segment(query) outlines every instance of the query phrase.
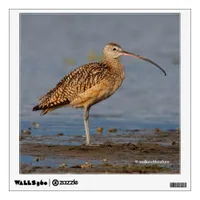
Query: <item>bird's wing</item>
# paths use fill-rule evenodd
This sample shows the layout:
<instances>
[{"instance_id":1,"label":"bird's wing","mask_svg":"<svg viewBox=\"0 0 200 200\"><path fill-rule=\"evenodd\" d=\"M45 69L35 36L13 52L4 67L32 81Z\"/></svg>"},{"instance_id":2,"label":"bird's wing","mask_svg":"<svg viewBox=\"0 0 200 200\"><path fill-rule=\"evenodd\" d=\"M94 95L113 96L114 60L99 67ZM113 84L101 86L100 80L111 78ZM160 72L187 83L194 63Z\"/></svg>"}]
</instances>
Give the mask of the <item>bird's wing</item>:
<instances>
[{"instance_id":1,"label":"bird's wing","mask_svg":"<svg viewBox=\"0 0 200 200\"><path fill-rule=\"evenodd\" d=\"M45 95L39 99L39 104L36 110L46 109L49 108L57 106L66 105L68 104L76 98L79 94L84 92L92 87L96 84L97 84L109 74L107 72L109 69L105 64L101 63L91 63L82 66L78 68L71 72L62 79L56 86L56 87L51 90Z\"/></svg>"}]
</instances>

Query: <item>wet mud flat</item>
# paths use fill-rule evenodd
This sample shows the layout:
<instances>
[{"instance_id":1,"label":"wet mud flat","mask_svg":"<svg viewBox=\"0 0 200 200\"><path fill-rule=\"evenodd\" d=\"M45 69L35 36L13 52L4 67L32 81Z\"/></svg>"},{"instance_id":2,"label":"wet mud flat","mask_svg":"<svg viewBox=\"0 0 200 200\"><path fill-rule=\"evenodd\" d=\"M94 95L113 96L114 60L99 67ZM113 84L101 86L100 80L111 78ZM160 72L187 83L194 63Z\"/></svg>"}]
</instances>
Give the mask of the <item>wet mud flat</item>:
<instances>
[{"instance_id":1,"label":"wet mud flat","mask_svg":"<svg viewBox=\"0 0 200 200\"><path fill-rule=\"evenodd\" d=\"M29 136L20 142L20 173L27 174L47 174L56 173L60 174L67 173L74 174L72 173L83 174L88 173L92 174L119 173L148 174L176 174L180 173L180 131L171 131L134 131L122 132L119 134L112 133L112 134L92 135L93 140L100 145L98 146L87 146L83 145L85 138L80 136L75 136L70 138L64 135L58 136ZM66 144L60 144L59 142L61 138Z\"/></svg>"}]
</instances>

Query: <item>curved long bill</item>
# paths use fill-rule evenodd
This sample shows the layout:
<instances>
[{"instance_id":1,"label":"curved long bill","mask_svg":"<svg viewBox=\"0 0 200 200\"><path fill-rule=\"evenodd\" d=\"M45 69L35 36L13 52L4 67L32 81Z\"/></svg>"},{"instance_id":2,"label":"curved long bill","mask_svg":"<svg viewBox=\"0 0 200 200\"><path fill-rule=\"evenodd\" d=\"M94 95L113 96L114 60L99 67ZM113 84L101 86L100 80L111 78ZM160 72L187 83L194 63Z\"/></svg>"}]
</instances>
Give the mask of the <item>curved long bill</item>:
<instances>
[{"instance_id":1,"label":"curved long bill","mask_svg":"<svg viewBox=\"0 0 200 200\"><path fill-rule=\"evenodd\" d=\"M127 51L123 51L122 50L121 55L128 56L132 56L143 60L148 62L152 64L158 68L163 72L165 76L167 75L164 69L163 69L157 64L151 60L142 56L132 53L126 52Z\"/></svg>"}]
</instances>

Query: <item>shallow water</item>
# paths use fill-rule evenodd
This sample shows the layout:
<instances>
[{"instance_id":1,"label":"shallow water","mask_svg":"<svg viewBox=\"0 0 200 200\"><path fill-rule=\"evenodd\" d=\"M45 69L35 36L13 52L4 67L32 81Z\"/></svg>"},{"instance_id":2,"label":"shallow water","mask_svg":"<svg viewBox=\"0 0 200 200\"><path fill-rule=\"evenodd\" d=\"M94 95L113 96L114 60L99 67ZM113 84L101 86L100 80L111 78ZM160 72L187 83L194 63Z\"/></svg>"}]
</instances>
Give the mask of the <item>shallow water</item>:
<instances>
[{"instance_id":1,"label":"shallow water","mask_svg":"<svg viewBox=\"0 0 200 200\"><path fill-rule=\"evenodd\" d=\"M119 167L121 168L120 172L128 173L123 167L129 166L136 167L132 172L135 170L139 173L142 172L136 168L142 169L144 165L151 167L156 163L157 166L167 168L167 173L179 173L180 165L180 131L162 131L156 132L152 130L119 130L115 133L99 134L92 135L91 139L92 143L97 144L96 146L89 146L83 145L85 142L85 136L79 135L73 135L65 134L61 136L44 134L42 135L26 135L20 142L20 168L22 173L59 173L63 170L67 173L71 173L104 172L119 172ZM151 173L159 173L160 171L151 169ZM105 168L110 166L110 169Z\"/></svg>"},{"instance_id":2,"label":"shallow water","mask_svg":"<svg viewBox=\"0 0 200 200\"><path fill-rule=\"evenodd\" d=\"M37 162L33 159L37 158L37 157L26 155L21 155L20 158L20 162L22 163L31 164L33 166L45 166L58 167L62 165L62 164L66 164L68 168L76 165L78 165L86 163L86 160L84 159L69 158L61 156L61 157L58 156L44 157L43 160L42 160L38 158L40 160ZM93 165L101 164L105 162L97 160L93 159L95 160L87 160L87 162Z\"/></svg>"},{"instance_id":3,"label":"shallow water","mask_svg":"<svg viewBox=\"0 0 200 200\"><path fill-rule=\"evenodd\" d=\"M56 145L67 145L78 146L84 144L86 139L85 134L81 135L79 134L77 135L68 133L64 134L61 136L47 134L44 132L41 134L36 134L28 136L26 136L22 141L21 139L21 144L25 144L29 143L30 144L35 143L39 144ZM106 142L119 143L128 143L132 142L134 143L140 140L141 140L141 138L137 138L133 132L131 135L136 137L130 137L130 134L122 133L123 132L113 133L108 133L108 132L104 134L99 134L97 133L92 135L91 140L95 143L102 144ZM142 131L136 133L142 133L144 136L144 132ZM151 131L148 131L148 135L150 135ZM144 138L143 141L145 140Z\"/></svg>"},{"instance_id":4,"label":"shallow water","mask_svg":"<svg viewBox=\"0 0 200 200\"><path fill-rule=\"evenodd\" d=\"M40 124L40 128L30 130L35 135L56 134L60 132L70 135L84 135L84 129L82 115L82 110L78 110L70 108L65 108L57 110L45 116L40 116L38 112L32 112L32 107L37 104L37 98L47 93L49 89L53 88L60 79L67 73L83 64L90 62L88 59L88 52L94 51L100 54L104 46L109 42L115 42L119 44L128 51L136 53L150 58L163 67L167 73L166 77L155 67L143 61L130 58L122 58L122 62L125 67L126 78L122 86L113 96L93 107L90 112L91 116L90 121L91 134L96 133L96 128L100 126L107 130L108 128L129 129L152 129L158 127L164 129L173 129L179 127L179 37L179 16L175 14L149 15L144 14L134 15L79 15L53 14L46 15L34 14L22 14L20 18L21 33L20 74L21 83L20 94L20 130L30 128L33 121ZM66 58L70 58L76 60L76 65L64 63Z\"/></svg>"},{"instance_id":5,"label":"shallow water","mask_svg":"<svg viewBox=\"0 0 200 200\"><path fill-rule=\"evenodd\" d=\"M33 166L41 166L46 167L44 166L53 167L59 168L57 167L62 167L63 164L67 166L68 168L71 167L88 163L94 166L106 163L108 162L103 160L105 159L99 160L93 159L89 160L84 158L81 159L71 158L60 156L61 157L57 156L45 157L41 161L38 156L39 161L37 163L35 160L36 157L27 155L21 155L20 158L20 162L26 164ZM136 163L132 162L126 160L123 160L119 161L109 161L109 164L126 165L134 164ZM179 165L177 164L168 164L167 167L171 168L169 169L175 170L179 169ZM159 165L157 166L166 167L166 164L157 164ZM145 165L143 164L137 164L140 166Z\"/></svg>"}]
</instances>

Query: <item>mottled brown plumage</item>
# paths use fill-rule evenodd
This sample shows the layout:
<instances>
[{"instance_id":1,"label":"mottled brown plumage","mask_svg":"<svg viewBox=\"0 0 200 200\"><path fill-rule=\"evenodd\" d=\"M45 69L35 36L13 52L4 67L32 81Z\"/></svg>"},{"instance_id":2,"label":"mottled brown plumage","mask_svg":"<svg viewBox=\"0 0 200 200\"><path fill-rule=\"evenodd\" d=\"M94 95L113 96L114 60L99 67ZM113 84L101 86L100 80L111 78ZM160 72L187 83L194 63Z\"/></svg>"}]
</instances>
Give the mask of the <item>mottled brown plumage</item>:
<instances>
[{"instance_id":1,"label":"mottled brown plumage","mask_svg":"<svg viewBox=\"0 0 200 200\"><path fill-rule=\"evenodd\" d=\"M103 48L104 58L102 61L93 63L86 64L76 69L67 75L51 90L45 95L39 99L39 104L33 108L33 111L42 110L41 115L47 114L47 113L59 108L67 106L71 106L75 108L85 108L84 116L84 120L86 132L86 144L90 145L88 118L89 118L89 110L91 106L111 96L120 86L125 78L123 65L120 62L119 57L122 55L134 56L149 62L162 70L166 74L162 68L152 61L148 59L141 56L124 51L118 44L113 43L109 43Z\"/></svg>"},{"instance_id":2,"label":"mottled brown plumage","mask_svg":"<svg viewBox=\"0 0 200 200\"><path fill-rule=\"evenodd\" d=\"M57 84L55 88L51 90L45 95L39 99L40 104L32 110L42 110L41 114L45 114L51 111L64 106L68 106L70 104L74 107L78 108L79 107L83 107L85 98L87 98L84 93L90 89L94 92L95 89L99 91L103 89L99 86L103 80L106 84L111 85L115 82L120 80L116 80L116 76L120 76L122 70L115 69L114 71L110 65L104 61L103 62L99 62L87 64L80 67L76 69L67 75ZM93 98L92 96L89 97Z\"/></svg>"}]
</instances>

